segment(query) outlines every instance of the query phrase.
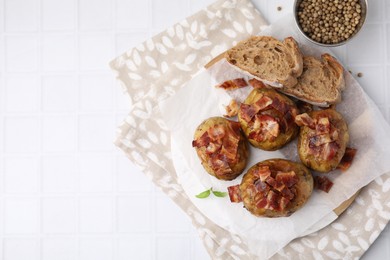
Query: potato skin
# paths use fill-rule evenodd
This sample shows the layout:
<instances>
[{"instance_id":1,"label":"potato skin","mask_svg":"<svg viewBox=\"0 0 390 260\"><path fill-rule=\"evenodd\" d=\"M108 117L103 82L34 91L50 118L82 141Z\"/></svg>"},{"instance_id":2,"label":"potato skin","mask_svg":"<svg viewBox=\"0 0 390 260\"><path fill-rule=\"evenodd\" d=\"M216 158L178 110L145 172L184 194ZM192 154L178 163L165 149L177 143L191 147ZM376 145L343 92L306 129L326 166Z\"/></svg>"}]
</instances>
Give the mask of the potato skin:
<instances>
[{"instance_id":1,"label":"potato skin","mask_svg":"<svg viewBox=\"0 0 390 260\"><path fill-rule=\"evenodd\" d=\"M284 159L270 159L258 163L251 167L243 177L240 187L241 195L245 208L255 216L272 217L284 217L289 216L303 206L307 201L311 195L313 190L313 178L310 170L300 163L294 162ZM294 187L296 191L295 197L290 202L285 209L279 211L268 209L260 208L256 206L253 193L249 188L259 178L254 173L260 166L269 166L272 172L280 171L285 172L294 171L299 180Z\"/></svg>"},{"instance_id":2,"label":"potato skin","mask_svg":"<svg viewBox=\"0 0 390 260\"><path fill-rule=\"evenodd\" d=\"M344 119L340 113L333 109L324 109L326 110L321 110L309 112L308 115L315 120L322 117L328 117L332 127L335 127L339 132L336 142L339 148L338 148L334 157L330 160L325 159L320 157L317 157L310 153L309 142L310 144L310 135L313 130L307 126L301 126L298 141L298 153L301 160L303 164L312 169L319 172L327 173L335 169L339 164L345 152L348 141L349 143L349 138L348 127Z\"/></svg>"},{"instance_id":3,"label":"potato skin","mask_svg":"<svg viewBox=\"0 0 390 260\"><path fill-rule=\"evenodd\" d=\"M296 137L298 133L298 128L293 119L289 125L287 132L280 132L274 140L266 139L262 141L257 140L249 137L251 133L256 131L256 129L249 125L249 123L243 119L240 112L238 114L238 119L240 123L245 135L250 143L255 147L263 150L272 151L279 149ZM244 102L244 104L250 105L254 103L258 100L263 96L267 96L273 99L275 98L287 104L291 108L292 116L293 117L299 112L294 102L286 96L272 89L263 88L261 89L253 89ZM261 111L258 113L269 115L280 121L283 120L283 116L275 109L272 108L265 111Z\"/></svg>"},{"instance_id":4,"label":"potato skin","mask_svg":"<svg viewBox=\"0 0 390 260\"><path fill-rule=\"evenodd\" d=\"M238 146L238 161L233 164L229 164L232 171L231 173L219 174L210 166L209 162L210 156L206 152L206 147L195 147L198 156L204 169L211 175L221 180L232 180L239 176L243 171L246 167L249 155L249 148L245 137L240 129L240 140ZM203 121L197 128L194 135L194 141L200 137L212 127L217 125L221 125L227 127L229 123L228 119L221 117L212 117Z\"/></svg>"}]
</instances>

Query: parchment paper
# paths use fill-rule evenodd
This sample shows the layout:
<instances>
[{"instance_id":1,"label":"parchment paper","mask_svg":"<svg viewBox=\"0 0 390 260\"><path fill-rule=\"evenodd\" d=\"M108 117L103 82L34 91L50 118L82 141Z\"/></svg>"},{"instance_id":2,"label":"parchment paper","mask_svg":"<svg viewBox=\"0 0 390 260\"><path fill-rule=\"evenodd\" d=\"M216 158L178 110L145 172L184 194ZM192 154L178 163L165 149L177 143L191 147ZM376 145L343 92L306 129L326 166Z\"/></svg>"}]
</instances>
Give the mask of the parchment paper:
<instances>
[{"instance_id":1,"label":"parchment paper","mask_svg":"<svg viewBox=\"0 0 390 260\"><path fill-rule=\"evenodd\" d=\"M207 201L194 202L203 213L217 224L240 236L247 241L253 254L267 257L271 256L293 239L299 236L312 226L323 218L332 213L333 209L353 195L357 191L379 176L390 170L390 163L387 159L390 155L390 148L389 127L377 108L350 74L345 72L346 86L343 96L343 101L337 106L337 110L343 114L349 126L350 140L350 146L359 149L353 164L347 172L334 171L327 175L333 180L334 185L329 193L315 191L309 201L303 208L287 218L268 219L255 217L245 210L238 204L231 204L228 199L221 199L211 198ZM216 190L226 191L226 187L240 183L242 177L230 182L220 181L209 175L203 169L191 144L194 130L205 119L212 116L222 116L221 108L228 103L232 96L241 99L246 96L250 88L243 89L228 93L222 90L214 88L215 84L238 76L235 70L221 61L214 65L207 71L202 71L174 96L163 102L160 107L177 148L176 153L181 153L181 157L172 157L176 167L181 167L178 172L179 180L189 197L193 198L195 194L212 187ZM330 50L310 47L298 35L291 35L291 30L286 29L291 22L288 18L273 25L261 34L268 35L273 35L281 40L285 37L292 36L301 44L304 53L317 56ZM256 148L251 148L251 158L248 164L248 168L257 162L269 158L285 158L297 161L296 140L280 150L273 152L265 152Z\"/></svg>"}]
</instances>

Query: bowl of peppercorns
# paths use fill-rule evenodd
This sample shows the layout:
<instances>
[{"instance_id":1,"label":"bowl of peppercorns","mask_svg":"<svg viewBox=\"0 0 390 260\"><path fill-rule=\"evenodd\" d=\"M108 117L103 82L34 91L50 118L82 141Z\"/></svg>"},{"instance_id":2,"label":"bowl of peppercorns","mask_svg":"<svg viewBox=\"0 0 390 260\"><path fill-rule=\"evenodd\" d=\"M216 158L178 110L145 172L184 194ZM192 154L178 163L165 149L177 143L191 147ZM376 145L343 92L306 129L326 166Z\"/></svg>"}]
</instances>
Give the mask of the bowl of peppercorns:
<instances>
[{"instance_id":1,"label":"bowl of peppercorns","mask_svg":"<svg viewBox=\"0 0 390 260\"><path fill-rule=\"evenodd\" d=\"M294 17L300 31L308 40L318 45L329 47L338 46L342 45L346 43L356 36L361 29L365 21L367 12L367 0L295 0L294 7Z\"/></svg>"}]
</instances>

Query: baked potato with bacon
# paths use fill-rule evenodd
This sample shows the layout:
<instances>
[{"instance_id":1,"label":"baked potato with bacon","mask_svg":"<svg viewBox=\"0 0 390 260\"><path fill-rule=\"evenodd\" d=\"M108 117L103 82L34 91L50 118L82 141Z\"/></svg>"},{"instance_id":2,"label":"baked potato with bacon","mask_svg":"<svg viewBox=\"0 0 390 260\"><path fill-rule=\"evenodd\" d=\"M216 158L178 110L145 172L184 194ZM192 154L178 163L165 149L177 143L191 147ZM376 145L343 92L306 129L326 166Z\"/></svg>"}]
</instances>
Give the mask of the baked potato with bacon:
<instances>
[{"instance_id":1,"label":"baked potato with bacon","mask_svg":"<svg viewBox=\"0 0 390 260\"><path fill-rule=\"evenodd\" d=\"M218 179L225 180L232 180L239 176L246 167L249 155L249 148L246 139L241 130L240 123L220 117L212 117L203 121L197 128L194 135L194 139L192 145L195 149L203 167L210 175L214 176Z\"/></svg>"},{"instance_id":2,"label":"baked potato with bacon","mask_svg":"<svg viewBox=\"0 0 390 260\"><path fill-rule=\"evenodd\" d=\"M313 178L310 171L304 165L284 159L270 159L258 163L251 167L243 177L241 184L229 187L228 188L230 200L233 202L243 202L245 208L255 216L274 217L284 217L292 214L304 205L312 194L313 186Z\"/></svg>"},{"instance_id":3,"label":"baked potato with bacon","mask_svg":"<svg viewBox=\"0 0 390 260\"><path fill-rule=\"evenodd\" d=\"M342 115L333 109L324 109L301 114L296 116L295 122L301 126L298 141L298 154L303 164L314 170L325 173L335 169L339 164L345 153L347 144L349 139L348 127Z\"/></svg>"},{"instance_id":4,"label":"baked potato with bacon","mask_svg":"<svg viewBox=\"0 0 390 260\"><path fill-rule=\"evenodd\" d=\"M259 89L253 89L244 102L240 106L238 114L238 119L245 134L251 144L255 147L265 150L273 151L279 149L293 139L298 132L298 127L293 120L298 113L298 110L294 102L284 95L279 93L272 89L261 88Z\"/></svg>"}]
</instances>

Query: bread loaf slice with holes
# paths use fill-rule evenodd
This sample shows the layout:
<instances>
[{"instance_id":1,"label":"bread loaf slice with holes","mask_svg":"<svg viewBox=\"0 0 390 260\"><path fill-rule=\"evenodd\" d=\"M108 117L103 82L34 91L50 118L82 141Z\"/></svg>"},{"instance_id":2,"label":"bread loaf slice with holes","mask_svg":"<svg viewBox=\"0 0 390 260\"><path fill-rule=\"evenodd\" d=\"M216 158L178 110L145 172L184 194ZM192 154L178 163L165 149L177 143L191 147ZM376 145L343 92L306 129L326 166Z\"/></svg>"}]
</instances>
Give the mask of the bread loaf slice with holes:
<instances>
[{"instance_id":1,"label":"bread loaf slice with holes","mask_svg":"<svg viewBox=\"0 0 390 260\"><path fill-rule=\"evenodd\" d=\"M330 105L339 103L341 100L341 91L345 88L344 71L343 67L334 57L327 53L321 55L321 60L311 56L303 56L303 72L299 78L298 76L298 83L294 86L290 87L286 87L280 90L286 94L315 105L323 107L326 107Z\"/></svg>"},{"instance_id":2,"label":"bread loaf slice with holes","mask_svg":"<svg viewBox=\"0 0 390 260\"><path fill-rule=\"evenodd\" d=\"M240 42L234 47L228 50L225 54L226 60L237 69L246 74L274 87L292 87L297 84L297 78L302 74L303 66L303 59L297 43L292 37L285 38L282 42L270 36L253 36L248 39Z\"/></svg>"}]
</instances>

